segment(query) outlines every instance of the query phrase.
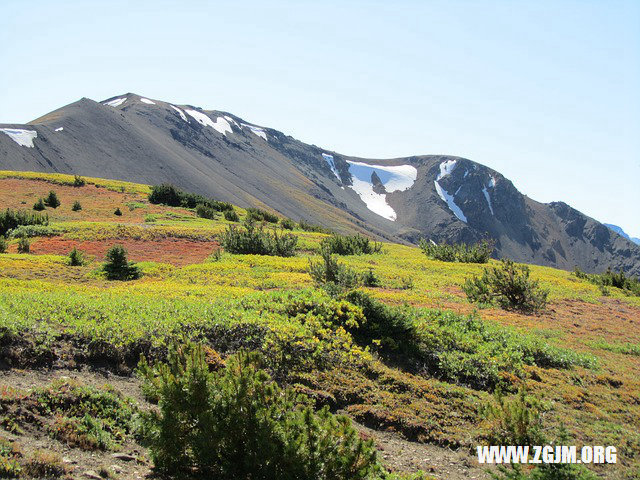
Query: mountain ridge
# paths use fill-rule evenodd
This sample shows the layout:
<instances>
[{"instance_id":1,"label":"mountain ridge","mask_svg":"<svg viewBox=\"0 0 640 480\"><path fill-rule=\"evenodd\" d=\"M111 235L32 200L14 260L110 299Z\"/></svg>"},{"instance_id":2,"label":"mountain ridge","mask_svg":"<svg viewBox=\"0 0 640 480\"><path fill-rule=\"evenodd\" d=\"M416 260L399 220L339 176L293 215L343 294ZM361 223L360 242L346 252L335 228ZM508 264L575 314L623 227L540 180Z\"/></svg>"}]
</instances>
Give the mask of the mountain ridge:
<instances>
[{"instance_id":1,"label":"mountain ridge","mask_svg":"<svg viewBox=\"0 0 640 480\"><path fill-rule=\"evenodd\" d=\"M166 182L242 206L269 208L296 220L301 219L333 228L341 232L359 232L387 240L413 244L423 237L439 242L473 242L488 239L495 243L497 256L507 256L523 262L596 272L610 267L640 276L640 248L629 240L562 202L540 203L521 194L511 181L496 171L469 159L446 155L420 155L387 159L368 159L345 155L301 142L275 129L254 124L228 112L175 104L128 93L98 102L85 98L37 118L27 124L2 124L0 138L0 169L78 174L151 184Z\"/></svg>"}]
</instances>

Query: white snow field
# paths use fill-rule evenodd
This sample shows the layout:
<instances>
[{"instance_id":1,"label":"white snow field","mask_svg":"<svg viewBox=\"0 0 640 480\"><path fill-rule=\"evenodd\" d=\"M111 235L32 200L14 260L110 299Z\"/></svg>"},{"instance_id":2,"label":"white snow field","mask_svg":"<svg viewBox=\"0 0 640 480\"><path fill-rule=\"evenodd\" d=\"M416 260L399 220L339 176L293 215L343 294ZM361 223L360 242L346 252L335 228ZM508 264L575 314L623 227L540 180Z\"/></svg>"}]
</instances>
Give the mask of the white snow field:
<instances>
[{"instance_id":1,"label":"white snow field","mask_svg":"<svg viewBox=\"0 0 640 480\"><path fill-rule=\"evenodd\" d=\"M262 128L252 125L244 123L242 123L242 127L246 127L250 129L254 134L268 141L266 133Z\"/></svg>"},{"instance_id":2,"label":"white snow field","mask_svg":"<svg viewBox=\"0 0 640 480\"><path fill-rule=\"evenodd\" d=\"M123 104L127 99L126 97L121 97L123 98L118 98L104 103L104 105L107 105L115 108Z\"/></svg>"},{"instance_id":3,"label":"white snow field","mask_svg":"<svg viewBox=\"0 0 640 480\"><path fill-rule=\"evenodd\" d=\"M438 174L434 183L436 190L441 199L446 202L449 208L457 218L466 223L467 223L467 219L463 212L456 204L454 200L455 194L451 195L439 185L439 181L443 178L451 174L455 170L457 161L455 160L448 160L440 164L440 173Z\"/></svg>"},{"instance_id":4,"label":"white snow field","mask_svg":"<svg viewBox=\"0 0 640 480\"><path fill-rule=\"evenodd\" d=\"M230 124L226 119L222 117L218 117L215 123L205 114L196 110L186 110L186 113L193 117L197 121L204 126L208 126L212 128L222 134L226 136L226 132L232 133L232 129Z\"/></svg>"},{"instance_id":5,"label":"white snow field","mask_svg":"<svg viewBox=\"0 0 640 480\"><path fill-rule=\"evenodd\" d=\"M146 98L140 98L140 101L147 104L154 105L156 103Z\"/></svg>"},{"instance_id":6,"label":"white snow field","mask_svg":"<svg viewBox=\"0 0 640 480\"><path fill-rule=\"evenodd\" d=\"M4 133L10 137L14 141L18 144L25 147L33 148L34 146L33 140L37 137L37 132L32 130L4 128L3 128L0 131Z\"/></svg>"},{"instance_id":7,"label":"white snow field","mask_svg":"<svg viewBox=\"0 0 640 480\"><path fill-rule=\"evenodd\" d=\"M181 117L185 122L189 123L189 120L181 109L173 105L170 105L174 110L178 112Z\"/></svg>"},{"instance_id":8,"label":"white snow field","mask_svg":"<svg viewBox=\"0 0 640 480\"><path fill-rule=\"evenodd\" d=\"M329 154L325 153L322 153L322 156L325 160L336 177L341 181L341 179L336 168L333 156Z\"/></svg>"},{"instance_id":9,"label":"white snow field","mask_svg":"<svg viewBox=\"0 0 640 480\"><path fill-rule=\"evenodd\" d=\"M347 161L352 178L352 188L364 202L369 210L389 220L394 221L397 219L397 214L390 205L386 202L386 194L380 194L373 191L372 174L375 172L384 186L387 193L406 190L412 186L417 177L417 169L410 165L388 166L372 165L360 162Z\"/></svg>"}]
</instances>

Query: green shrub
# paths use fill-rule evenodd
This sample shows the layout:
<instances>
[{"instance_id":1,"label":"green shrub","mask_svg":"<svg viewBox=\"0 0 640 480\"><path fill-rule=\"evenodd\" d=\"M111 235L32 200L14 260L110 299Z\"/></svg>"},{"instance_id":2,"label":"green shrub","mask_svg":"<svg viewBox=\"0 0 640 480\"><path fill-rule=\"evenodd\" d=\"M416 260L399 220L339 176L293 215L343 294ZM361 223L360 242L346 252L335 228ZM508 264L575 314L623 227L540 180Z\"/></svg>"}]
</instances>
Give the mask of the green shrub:
<instances>
[{"instance_id":1,"label":"green shrub","mask_svg":"<svg viewBox=\"0 0 640 480\"><path fill-rule=\"evenodd\" d=\"M283 229L289 230L293 230L294 229L296 224L293 220L287 218L283 218L279 221Z\"/></svg>"},{"instance_id":2,"label":"green shrub","mask_svg":"<svg viewBox=\"0 0 640 480\"><path fill-rule=\"evenodd\" d=\"M216 210L211 207L204 204L198 204L196 208L196 212L197 216L203 218L212 220L216 218L217 214Z\"/></svg>"},{"instance_id":3,"label":"green shrub","mask_svg":"<svg viewBox=\"0 0 640 480\"><path fill-rule=\"evenodd\" d=\"M525 312L534 312L544 309L547 303L548 291L540 288L538 281L530 279L530 268L525 265L517 265L509 259L502 259L499 267L494 266L484 270L481 276L468 279L462 287L470 301L479 303L488 304L496 303L502 308L519 310Z\"/></svg>"},{"instance_id":4,"label":"green shrub","mask_svg":"<svg viewBox=\"0 0 640 480\"><path fill-rule=\"evenodd\" d=\"M485 421L485 433L484 437L488 445L508 445L527 446L544 445L546 441L544 437L542 417L544 410L541 403L538 399L527 394L523 388L513 397L506 397L499 389L495 392L493 397L482 407L480 413Z\"/></svg>"},{"instance_id":5,"label":"green shrub","mask_svg":"<svg viewBox=\"0 0 640 480\"><path fill-rule=\"evenodd\" d=\"M126 281L140 278L141 273L138 267L133 263L128 261L126 249L119 245L115 245L106 253L106 259L107 261L103 267L107 279L112 280L117 280Z\"/></svg>"},{"instance_id":6,"label":"green shrub","mask_svg":"<svg viewBox=\"0 0 640 480\"><path fill-rule=\"evenodd\" d=\"M30 253L30 241L28 237L20 237L18 241L17 249L18 253Z\"/></svg>"},{"instance_id":7,"label":"green shrub","mask_svg":"<svg viewBox=\"0 0 640 480\"><path fill-rule=\"evenodd\" d=\"M327 408L314 412L308 399L290 389L281 389L260 366L260 358L254 354L240 353L228 358L225 367L211 372L202 346L189 346L170 353L168 362L150 367L143 359L138 370L145 382L144 391L148 397L158 399L158 408L142 415L142 433L148 444L156 467L163 472L176 475L195 474L199 478L230 478L322 480L372 479L383 473L371 441L362 441L347 418L331 414Z\"/></svg>"},{"instance_id":8,"label":"green shrub","mask_svg":"<svg viewBox=\"0 0 640 480\"><path fill-rule=\"evenodd\" d=\"M331 229L318 225L308 223L304 220L300 220L298 226L301 230L309 232L323 233L330 234L335 233Z\"/></svg>"},{"instance_id":9,"label":"green shrub","mask_svg":"<svg viewBox=\"0 0 640 480\"><path fill-rule=\"evenodd\" d=\"M433 241L420 240L420 246L426 256L432 259L449 262L474 263L486 263L489 259L494 249L492 245L485 241L474 245L458 244L449 245L447 244L435 244Z\"/></svg>"},{"instance_id":10,"label":"green shrub","mask_svg":"<svg viewBox=\"0 0 640 480\"><path fill-rule=\"evenodd\" d=\"M73 203L72 207L72 211L78 211L82 210L82 207L79 201L77 200Z\"/></svg>"},{"instance_id":11,"label":"green shrub","mask_svg":"<svg viewBox=\"0 0 640 480\"><path fill-rule=\"evenodd\" d=\"M7 209L3 212L0 212L0 235L4 236L11 230L23 225L48 225L48 215L46 214L35 213L25 210L15 210Z\"/></svg>"},{"instance_id":12,"label":"green shrub","mask_svg":"<svg viewBox=\"0 0 640 480\"><path fill-rule=\"evenodd\" d=\"M226 220L232 222L237 222L239 221L239 217L236 211L232 209L233 210L225 210L223 214L225 219Z\"/></svg>"},{"instance_id":13,"label":"green shrub","mask_svg":"<svg viewBox=\"0 0 640 480\"><path fill-rule=\"evenodd\" d=\"M188 193L181 190L172 185L166 184L151 186L151 192L148 198L150 203L157 204L162 204L175 207L194 208L201 204L211 208L217 211L229 211L234 209L230 203L213 200L198 194Z\"/></svg>"},{"instance_id":14,"label":"green shrub","mask_svg":"<svg viewBox=\"0 0 640 480\"><path fill-rule=\"evenodd\" d=\"M118 216L122 216L122 213L119 207L118 206L114 212L114 215Z\"/></svg>"},{"instance_id":15,"label":"green shrub","mask_svg":"<svg viewBox=\"0 0 640 480\"><path fill-rule=\"evenodd\" d=\"M8 247L8 243L4 236L0 236L0 253L4 253L7 251Z\"/></svg>"},{"instance_id":16,"label":"green shrub","mask_svg":"<svg viewBox=\"0 0 640 480\"><path fill-rule=\"evenodd\" d=\"M584 279L598 286L605 297L609 294L608 286L618 288L628 295L640 296L640 279L626 276L624 272L621 270L617 273L608 268L607 271L601 274L587 274L576 267L574 274L577 278Z\"/></svg>"},{"instance_id":17,"label":"green shrub","mask_svg":"<svg viewBox=\"0 0 640 480\"><path fill-rule=\"evenodd\" d=\"M382 249L382 243L373 242L367 238L360 235L359 234L350 236L345 235L333 234L332 236L324 239L321 243L321 247L327 248L330 253L341 255L354 255L380 253Z\"/></svg>"},{"instance_id":18,"label":"green shrub","mask_svg":"<svg viewBox=\"0 0 640 480\"><path fill-rule=\"evenodd\" d=\"M309 261L308 273L318 286L328 286L329 289L338 287L338 290L348 290L358 285L360 280L358 274L354 270L343 264L339 263L326 247L321 247L320 255L322 259L317 262Z\"/></svg>"},{"instance_id":19,"label":"green shrub","mask_svg":"<svg viewBox=\"0 0 640 480\"><path fill-rule=\"evenodd\" d=\"M44 200L45 205L51 208L57 208L61 204L59 200L55 191L51 190L47 196Z\"/></svg>"},{"instance_id":20,"label":"green shrub","mask_svg":"<svg viewBox=\"0 0 640 480\"><path fill-rule=\"evenodd\" d=\"M41 211L45 210L46 207L43 199L41 198L39 198L35 203L33 206L33 210L37 211Z\"/></svg>"},{"instance_id":21,"label":"green shrub","mask_svg":"<svg viewBox=\"0 0 640 480\"><path fill-rule=\"evenodd\" d=\"M226 252L240 254L253 254L289 257L294 255L298 240L297 236L290 234L283 234L279 233L275 230L268 232L261 226L257 226L251 222L247 222L244 227L240 228L234 225L228 226L226 231L221 234L220 241Z\"/></svg>"},{"instance_id":22,"label":"green shrub","mask_svg":"<svg viewBox=\"0 0 640 480\"><path fill-rule=\"evenodd\" d=\"M46 450L36 450L25 462L23 466L23 471L29 478L44 479L60 479L66 476L70 472L70 468L63 462L62 458L58 453Z\"/></svg>"},{"instance_id":23,"label":"green shrub","mask_svg":"<svg viewBox=\"0 0 640 480\"><path fill-rule=\"evenodd\" d=\"M80 175L75 175L74 177L73 186L76 187L80 187L85 186L86 182L83 177L79 176Z\"/></svg>"},{"instance_id":24,"label":"green shrub","mask_svg":"<svg viewBox=\"0 0 640 480\"><path fill-rule=\"evenodd\" d=\"M265 222L272 223L278 223L279 217L276 215L264 210L257 208L247 208L247 215L245 221Z\"/></svg>"},{"instance_id":25,"label":"green shrub","mask_svg":"<svg viewBox=\"0 0 640 480\"><path fill-rule=\"evenodd\" d=\"M370 287L378 287L381 285L381 281L377 274L372 270L374 269L370 268L366 272L361 275L361 282L363 286Z\"/></svg>"},{"instance_id":26,"label":"green shrub","mask_svg":"<svg viewBox=\"0 0 640 480\"><path fill-rule=\"evenodd\" d=\"M76 248L74 247L69 254L68 264L71 266L82 266L86 264L83 253Z\"/></svg>"}]
</instances>

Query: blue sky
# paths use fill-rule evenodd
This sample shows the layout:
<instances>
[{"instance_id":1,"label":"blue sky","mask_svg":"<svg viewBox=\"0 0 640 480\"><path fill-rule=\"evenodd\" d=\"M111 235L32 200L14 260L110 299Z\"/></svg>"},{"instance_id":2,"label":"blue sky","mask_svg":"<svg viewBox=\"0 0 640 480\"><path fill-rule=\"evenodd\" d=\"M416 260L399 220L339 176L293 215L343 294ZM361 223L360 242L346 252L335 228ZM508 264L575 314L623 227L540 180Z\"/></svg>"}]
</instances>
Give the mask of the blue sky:
<instances>
[{"instance_id":1,"label":"blue sky","mask_svg":"<svg viewBox=\"0 0 640 480\"><path fill-rule=\"evenodd\" d=\"M1 1L0 8L0 122L25 122L84 96L97 100L128 92L179 103L230 111L252 122L276 128L299 139L341 153L376 158L443 153L463 156L494 168L512 180L522 192L539 201L563 200L600 221L618 224L635 237L640 234L640 1L625 1L345 1L140 1Z\"/></svg>"}]
</instances>

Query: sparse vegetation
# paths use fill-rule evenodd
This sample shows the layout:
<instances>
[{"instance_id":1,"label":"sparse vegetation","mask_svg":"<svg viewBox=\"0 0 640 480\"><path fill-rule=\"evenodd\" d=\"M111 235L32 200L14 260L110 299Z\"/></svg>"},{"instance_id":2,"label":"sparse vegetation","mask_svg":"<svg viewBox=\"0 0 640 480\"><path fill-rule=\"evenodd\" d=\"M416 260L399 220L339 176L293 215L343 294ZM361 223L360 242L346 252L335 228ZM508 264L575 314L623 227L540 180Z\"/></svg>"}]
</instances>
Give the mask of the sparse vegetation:
<instances>
[{"instance_id":1,"label":"sparse vegetation","mask_svg":"<svg viewBox=\"0 0 640 480\"><path fill-rule=\"evenodd\" d=\"M289 257L294 255L296 246L298 241L298 237L294 235L286 233L280 233L276 230L270 231L266 231L261 225L260 227L248 221L243 228L232 225L228 226L225 232L220 235L220 241L226 252L238 254L251 254Z\"/></svg>"},{"instance_id":2,"label":"sparse vegetation","mask_svg":"<svg viewBox=\"0 0 640 480\"><path fill-rule=\"evenodd\" d=\"M301 230L309 232L322 233L329 234L333 234L332 230L326 227L319 225L312 224L304 220L300 220L298 226Z\"/></svg>"},{"instance_id":3,"label":"sparse vegetation","mask_svg":"<svg viewBox=\"0 0 640 480\"><path fill-rule=\"evenodd\" d=\"M534 312L544 309L547 303L548 291L541 288L539 282L530 278L530 268L525 265L517 265L509 259L503 259L499 266L485 268L481 277L475 276L467 280L462 288L470 301L483 304L496 304L503 308L519 310L525 312Z\"/></svg>"},{"instance_id":4,"label":"sparse vegetation","mask_svg":"<svg viewBox=\"0 0 640 480\"><path fill-rule=\"evenodd\" d=\"M327 287L331 289L347 290L353 288L358 285L360 280L357 272L343 264L338 262L327 247L321 247L320 253L321 259L316 262L309 260L308 272L311 277L318 286Z\"/></svg>"},{"instance_id":5,"label":"sparse vegetation","mask_svg":"<svg viewBox=\"0 0 640 480\"><path fill-rule=\"evenodd\" d=\"M227 202L223 202L210 199L198 194L188 193L172 185L166 184L151 186L151 192L148 198L150 203L155 204L162 204L175 207L195 208L200 204L218 211L222 211L233 210L233 206Z\"/></svg>"},{"instance_id":6,"label":"sparse vegetation","mask_svg":"<svg viewBox=\"0 0 640 480\"><path fill-rule=\"evenodd\" d=\"M217 216L217 210L211 207L204 204L199 204L196 208L196 212L197 216L202 218L214 220Z\"/></svg>"},{"instance_id":7,"label":"sparse vegetation","mask_svg":"<svg viewBox=\"0 0 640 480\"><path fill-rule=\"evenodd\" d=\"M382 244L377 242L372 241L365 237L358 234L356 235L345 235L333 234L333 235L323 240L320 247L328 249L329 253L341 255L355 255L381 253L382 249Z\"/></svg>"},{"instance_id":8,"label":"sparse vegetation","mask_svg":"<svg viewBox=\"0 0 640 480\"><path fill-rule=\"evenodd\" d=\"M455 244L451 245L445 244L437 244L433 242L422 239L420 242L420 247L426 256L435 260L450 262L473 263L487 263L494 250L493 246L486 241L472 245L460 244Z\"/></svg>"},{"instance_id":9,"label":"sparse vegetation","mask_svg":"<svg viewBox=\"0 0 640 480\"><path fill-rule=\"evenodd\" d=\"M103 267L103 270L108 280L119 280L124 281L133 280L139 278L141 275L140 269L133 263L128 261L126 250L121 245L116 245L109 249L106 255L106 262Z\"/></svg>"}]
</instances>

